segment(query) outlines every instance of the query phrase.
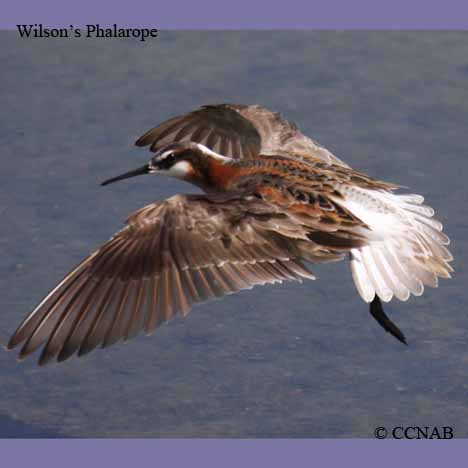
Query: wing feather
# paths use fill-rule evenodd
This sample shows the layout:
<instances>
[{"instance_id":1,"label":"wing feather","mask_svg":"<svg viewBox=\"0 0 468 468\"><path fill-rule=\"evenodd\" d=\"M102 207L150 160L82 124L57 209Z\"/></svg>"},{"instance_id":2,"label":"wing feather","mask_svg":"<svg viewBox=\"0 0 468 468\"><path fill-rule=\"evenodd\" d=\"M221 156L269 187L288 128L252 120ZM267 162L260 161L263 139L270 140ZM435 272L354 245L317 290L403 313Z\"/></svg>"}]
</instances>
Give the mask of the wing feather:
<instances>
[{"instance_id":1,"label":"wing feather","mask_svg":"<svg viewBox=\"0 0 468 468\"><path fill-rule=\"evenodd\" d=\"M19 357L25 357L42 347L39 363L43 365L54 360L64 361L74 354L85 355L98 346L107 347L122 339L130 339L143 330L149 335L160 323L171 319L178 313L186 315L194 304L263 284L314 277L302 264L294 245L295 239L278 233L277 208L272 206L270 214L264 203L257 199L231 198L227 200L215 196L203 195L179 196L142 208L129 217L127 225L71 272L37 307L20 325L7 346L11 349L23 343ZM293 232L301 229L293 219L288 222L283 219L282 224L286 232Z\"/></svg>"},{"instance_id":2,"label":"wing feather","mask_svg":"<svg viewBox=\"0 0 468 468\"><path fill-rule=\"evenodd\" d=\"M249 159L256 158L259 154L270 155L285 153L293 154L298 158L304 160L312 159L347 167L345 163L319 144L302 133L294 123L286 119L279 114L257 105L250 106L230 104L220 104L218 105L208 105L183 115L172 118L149 130L136 141L136 146L144 146L151 145L150 149L154 152L166 145L174 142L191 141L204 144L212 150L229 157L236 159Z\"/></svg>"}]
</instances>

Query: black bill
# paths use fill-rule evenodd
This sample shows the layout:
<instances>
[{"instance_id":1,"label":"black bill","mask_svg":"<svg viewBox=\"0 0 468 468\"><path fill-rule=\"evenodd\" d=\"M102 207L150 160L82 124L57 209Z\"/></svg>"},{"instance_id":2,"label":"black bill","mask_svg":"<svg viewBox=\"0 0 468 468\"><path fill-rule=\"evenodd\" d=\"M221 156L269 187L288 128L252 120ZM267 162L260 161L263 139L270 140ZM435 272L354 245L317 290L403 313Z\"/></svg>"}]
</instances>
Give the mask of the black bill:
<instances>
[{"instance_id":1,"label":"black bill","mask_svg":"<svg viewBox=\"0 0 468 468\"><path fill-rule=\"evenodd\" d=\"M141 175L150 173L150 168L148 164L146 164L146 165L132 171L127 172L123 174L109 179L101 183L102 186L104 186L117 181Z\"/></svg>"}]
</instances>

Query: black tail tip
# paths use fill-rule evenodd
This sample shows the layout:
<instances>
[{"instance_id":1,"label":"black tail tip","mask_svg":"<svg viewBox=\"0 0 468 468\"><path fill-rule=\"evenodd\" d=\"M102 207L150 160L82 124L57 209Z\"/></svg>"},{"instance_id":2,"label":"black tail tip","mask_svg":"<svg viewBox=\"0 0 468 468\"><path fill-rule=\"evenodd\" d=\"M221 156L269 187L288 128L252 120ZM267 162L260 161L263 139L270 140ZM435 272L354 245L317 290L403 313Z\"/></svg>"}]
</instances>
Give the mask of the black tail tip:
<instances>
[{"instance_id":1,"label":"black tail tip","mask_svg":"<svg viewBox=\"0 0 468 468\"><path fill-rule=\"evenodd\" d=\"M381 302L378 296L375 296L373 300L370 304L370 313L375 320L380 324L385 331L389 333L393 336L399 341L407 346L408 344L406 337L397 325L389 319L389 318L385 313Z\"/></svg>"}]
</instances>

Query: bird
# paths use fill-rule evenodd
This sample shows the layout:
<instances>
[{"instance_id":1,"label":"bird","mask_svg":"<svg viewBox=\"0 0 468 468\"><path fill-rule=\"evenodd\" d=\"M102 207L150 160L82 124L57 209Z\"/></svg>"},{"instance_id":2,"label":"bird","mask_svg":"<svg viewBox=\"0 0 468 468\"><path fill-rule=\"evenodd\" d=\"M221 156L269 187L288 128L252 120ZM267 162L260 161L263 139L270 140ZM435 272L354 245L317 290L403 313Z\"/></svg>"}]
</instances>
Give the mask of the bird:
<instances>
[{"instance_id":1,"label":"bird","mask_svg":"<svg viewBox=\"0 0 468 468\"><path fill-rule=\"evenodd\" d=\"M379 180L355 170L318 143L302 133L295 123L259 105L215 104L205 106L168 120L144 133L135 143L139 147L150 146L151 160L141 167L105 181L103 185L142 175L167 175L197 186L202 192L194 194L179 194L143 207L129 216L123 228L76 266L35 308L18 327L7 344L8 351L21 345L18 357L20 361L41 348L38 365L63 361L74 355L83 356L99 346L107 347L121 340L127 340L143 332L149 335L161 324L178 315L184 316L197 304L260 285L316 279L309 265L348 259L356 290L369 308L370 314L389 333L406 345L406 337L384 312L382 303L395 298L405 302L411 295L421 296L425 286L438 287L438 278L450 278L452 256L447 247L449 239L442 231L442 224L433 218L434 210L423 203L422 195L396 193L401 186Z\"/></svg>"}]
</instances>

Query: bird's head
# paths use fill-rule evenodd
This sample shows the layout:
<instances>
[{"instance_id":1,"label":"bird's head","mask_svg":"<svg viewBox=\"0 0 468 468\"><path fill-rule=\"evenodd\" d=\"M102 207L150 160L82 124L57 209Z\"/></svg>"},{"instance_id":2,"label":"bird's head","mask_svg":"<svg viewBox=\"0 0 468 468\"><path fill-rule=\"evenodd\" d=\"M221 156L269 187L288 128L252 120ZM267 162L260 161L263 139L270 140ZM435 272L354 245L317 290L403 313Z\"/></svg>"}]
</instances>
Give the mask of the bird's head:
<instances>
[{"instance_id":1,"label":"bird's head","mask_svg":"<svg viewBox=\"0 0 468 468\"><path fill-rule=\"evenodd\" d=\"M212 164L225 164L233 160L214 152L202 144L191 142L179 142L167 145L163 147L156 152L148 163L141 167L105 181L100 185L106 185L121 180L139 175L148 174L163 174L193 183L197 185L205 186L209 175Z\"/></svg>"}]
</instances>

